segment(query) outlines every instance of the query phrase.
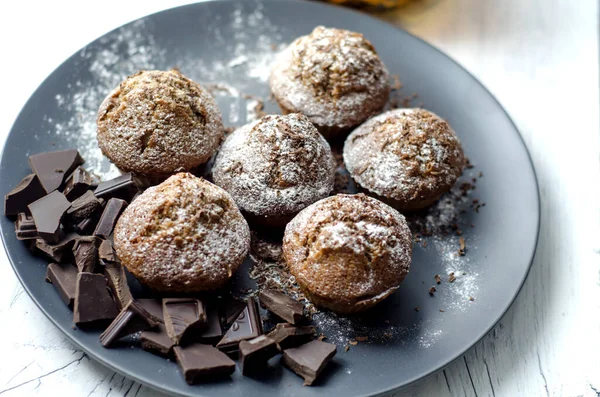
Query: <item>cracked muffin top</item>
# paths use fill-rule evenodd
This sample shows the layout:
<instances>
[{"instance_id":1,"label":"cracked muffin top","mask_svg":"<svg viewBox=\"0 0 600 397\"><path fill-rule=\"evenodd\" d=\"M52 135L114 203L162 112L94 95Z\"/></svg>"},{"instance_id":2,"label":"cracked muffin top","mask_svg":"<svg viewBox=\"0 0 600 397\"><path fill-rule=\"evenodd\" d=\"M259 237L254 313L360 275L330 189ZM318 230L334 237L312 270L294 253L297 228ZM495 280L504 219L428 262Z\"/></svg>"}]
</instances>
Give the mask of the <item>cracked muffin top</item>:
<instances>
[{"instance_id":1,"label":"cracked muffin top","mask_svg":"<svg viewBox=\"0 0 600 397\"><path fill-rule=\"evenodd\" d=\"M250 244L250 233L248 225L228 193L219 187L189 173L177 173L158 185L147 189L128 206L119 219L114 230L114 247L123 264L143 284L158 291L173 292L194 292L217 289L226 283L246 257Z\"/></svg>"},{"instance_id":2,"label":"cracked muffin top","mask_svg":"<svg viewBox=\"0 0 600 397\"><path fill-rule=\"evenodd\" d=\"M362 194L352 195L339 194L319 201L300 212L286 227L283 242L283 254L290 272L309 299L317 305L337 312L346 313L355 312L367 309L384 299L396 290L407 274L411 263L412 247L412 236L404 217L394 209L380 201Z\"/></svg>"},{"instance_id":3,"label":"cracked muffin top","mask_svg":"<svg viewBox=\"0 0 600 397\"><path fill-rule=\"evenodd\" d=\"M184 76L177 69L168 71L141 71L127 78L105 98L99 109L97 120L97 136L98 144L104 155L120 169L146 175L166 175L191 169L207 162L216 150L222 139L224 132L220 111L210 94L199 85Z\"/></svg>"},{"instance_id":4,"label":"cracked muffin top","mask_svg":"<svg viewBox=\"0 0 600 397\"><path fill-rule=\"evenodd\" d=\"M284 113L301 113L307 116L326 137L357 125L381 110L387 102L390 90L387 70L373 46L362 34L340 29L318 26L309 35L300 37L290 44L278 57L273 66L270 77L270 85L274 96Z\"/></svg>"}]
</instances>

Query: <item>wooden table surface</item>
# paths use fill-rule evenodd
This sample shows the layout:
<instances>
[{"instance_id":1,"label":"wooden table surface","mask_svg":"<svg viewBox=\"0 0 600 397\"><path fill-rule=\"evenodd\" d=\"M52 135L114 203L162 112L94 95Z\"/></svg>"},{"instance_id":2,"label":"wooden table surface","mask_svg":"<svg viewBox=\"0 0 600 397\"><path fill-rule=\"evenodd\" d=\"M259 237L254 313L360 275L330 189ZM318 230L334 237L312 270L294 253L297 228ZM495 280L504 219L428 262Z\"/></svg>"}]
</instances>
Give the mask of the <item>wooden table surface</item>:
<instances>
[{"instance_id":1,"label":"wooden table surface","mask_svg":"<svg viewBox=\"0 0 600 397\"><path fill-rule=\"evenodd\" d=\"M599 103L598 4L596 0L425 0L400 10L384 13L380 17L400 26L433 44L451 56L481 80L501 102L520 129L533 159L539 180L542 203L541 233L536 257L527 281L512 307L490 334L473 349L443 370L393 395L405 396L600 396L600 234ZM184 3L180 0L133 2L106 0L95 4L79 1L34 2L30 1L6 2L0 5L0 40L3 55L0 64L0 143L4 140L21 107L42 80L67 57L84 45L119 25L147 14ZM126 396L153 397L162 395L108 370L79 351L48 321L21 288L3 252L0 248L0 396Z\"/></svg>"}]
</instances>

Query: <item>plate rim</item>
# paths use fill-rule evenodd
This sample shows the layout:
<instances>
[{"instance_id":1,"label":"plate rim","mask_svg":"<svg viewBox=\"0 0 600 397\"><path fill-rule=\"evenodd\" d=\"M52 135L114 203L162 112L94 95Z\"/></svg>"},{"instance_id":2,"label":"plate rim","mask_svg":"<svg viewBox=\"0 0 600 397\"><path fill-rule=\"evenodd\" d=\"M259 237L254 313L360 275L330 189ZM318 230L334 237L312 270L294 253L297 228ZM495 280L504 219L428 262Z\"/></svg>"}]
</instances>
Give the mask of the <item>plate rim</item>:
<instances>
[{"instance_id":1,"label":"plate rim","mask_svg":"<svg viewBox=\"0 0 600 397\"><path fill-rule=\"evenodd\" d=\"M531 168L535 191L536 210L534 215L536 219L534 244L530 253L527 268L512 298L502 310L497 319L476 338L464 351L457 353L454 357L403 383L386 389L367 394L357 395L357 397L374 397L386 395L406 388L432 375L449 366L466 354L479 344L504 317L522 291L523 286L529 276L538 249L541 226L541 199L538 175L529 149L519 129L505 108L496 97L482 82L460 63L434 45L406 30L388 21L363 12L336 4L316 2L305 0L258 0L258 2L265 3L287 2L292 3L311 3L317 6L355 14L392 28L415 39L447 59L461 70L487 94L502 112L514 130L525 151L528 162ZM145 386L161 392L176 396L186 396L175 391L167 389L135 375L125 369L119 367L92 352L79 342L55 319L51 316L34 296L29 287L23 280L9 252L4 234L0 232L0 238L8 260L20 284L30 298L45 316L72 343L90 357L102 365L116 372ZM120 25L104 33L90 41L69 56L48 74L32 93L16 116L4 141L0 153L0 163L6 151L8 139L13 133L16 124L24 110L40 89L56 71L90 45L100 39L124 27L155 15L174 10L188 7L193 8L202 4L219 3L238 3L242 0L199 0L193 3L168 8L141 16Z\"/></svg>"}]
</instances>

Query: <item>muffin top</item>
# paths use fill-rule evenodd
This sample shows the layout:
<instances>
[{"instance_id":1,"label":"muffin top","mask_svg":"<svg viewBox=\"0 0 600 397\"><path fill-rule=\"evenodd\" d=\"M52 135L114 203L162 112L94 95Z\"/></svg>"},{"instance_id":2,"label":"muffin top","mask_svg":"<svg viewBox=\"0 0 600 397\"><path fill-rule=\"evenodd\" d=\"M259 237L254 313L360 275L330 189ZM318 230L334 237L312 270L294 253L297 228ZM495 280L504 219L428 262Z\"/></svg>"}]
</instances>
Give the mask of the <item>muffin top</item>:
<instances>
[{"instance_id":1,"label":"muffin top","mask_svg":"<svg viewBox=\"0 0 600 397\"><path fill-rule=\"evenodd\" d=\"M137 172L143 174L167 174L190 169L206 162L214 153L221 141L224 131L220 112L211 95L199 85L184 76L177 69L168 71L141 71L125 80L104 100L99 109L97 121L97 134L98 144L104 154L122 170Z\"/></svg>"},{"instance_id":2,"label":"muffin top","mask_svg":"<svg viewBox=\"0 0 600 397\"><path fill-rule=\"evenodd\" d=\"M215 289L224 284L238 268L249 250L250 234L248 225L228 193L219 187L189 173L178 173L159 185L147 189L128 206L117 222L114 234L115 250L125 266L145 285L160 291L187 292Z\"/></svg>"},{"instance_id":3,"label":"muffin top","mask_svg":"<svg viewBox=\"0 0 600 397\"><path fill-rule=\"evenodd\" d=\"M363 187L377 195L409 204L413 202L427 199L449 189L461 174L465 163L464 155L459 139L448 123L433 113L423 109L396 109L384 113L369 120L353 131L346 140L343 153L345 165L356 182Z\"/></svg>"},{"instance_id":4,"label":"muffin top","mask_svg":"<svg viewBox=\"0 0 600 397\"><path fill-rule=\"evenodd\" d=\"M228 136L218 153L213 168L213 176L215 183L228 191L241 209L254 215L269 216L289 215L328 195L333 188L335 166L330 146L306 117L300 114L291 114L286 116L276 115L268 115L257 121L241 127Z\"/></svg>"},{"instance_id":5,"label":"muffin top","mask_svg":"<svg viewBox=\"0 0 600 397\"><path fill-rule=\"evenodd\" d=\"M362 194L352 195L343 195L339 194L322 200L301 211L287 226L284 237L283 252L290 271L301 286L305 288L313 295L335 303L338 308L346 308L385 296L395 290L408 272L411 260L412 246L412 236L404 217L398 212L384 203Z\"/></svg>"},{"instance_id":6,"label":"muffin top","mask_svg":"<svg viewBox=\"0 0 600 397\"><path fill-rule=\"evenodd\" d=\"M300 37L290 44L278 57L271 71L270 82L271 88L276 98L286 108L307 115L315 125L319 125L343 128L357 125L384 106L388 98L390 89L387 70L371 43L361 34L345 30L318 26L309 35Z\"/></svg>"}]
</instances>

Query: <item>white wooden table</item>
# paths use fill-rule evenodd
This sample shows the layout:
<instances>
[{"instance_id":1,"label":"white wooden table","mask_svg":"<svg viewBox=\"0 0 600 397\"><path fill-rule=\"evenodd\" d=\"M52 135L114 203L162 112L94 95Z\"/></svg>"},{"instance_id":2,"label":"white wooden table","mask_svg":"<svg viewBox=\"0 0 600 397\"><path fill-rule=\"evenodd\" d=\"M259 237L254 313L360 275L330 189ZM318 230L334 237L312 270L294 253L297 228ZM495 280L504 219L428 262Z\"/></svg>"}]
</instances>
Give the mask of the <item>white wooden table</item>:
<instances>
[{"instance_id":1,"label":"white wooden table","mask_svg":"<svg viewBox=\"0 0 600 397\"><path fill-rule=\"evenodd\" d=\"M425 0L420 4L381 16L432 43L456 59L484 83L506 108L523 135L534 161L540 184L542 203L542 229L536 258L526 283L513 306L489 335L471 351L442 371L409 387L395 396L600 396L600 225L598 4L595 0ZM20 109L39 83L68 56L100 35L124 23L147 14L184 3L180 0L132 2L109 0L93 3L74 1L5 2L0 5L0 42L2 46L0 68L0 143L4 140ZM163 396L110 371L75 349L43 315L23 291L8 263L5 253L0 249L0 396Z\"/></svg>"}]
</instances>

